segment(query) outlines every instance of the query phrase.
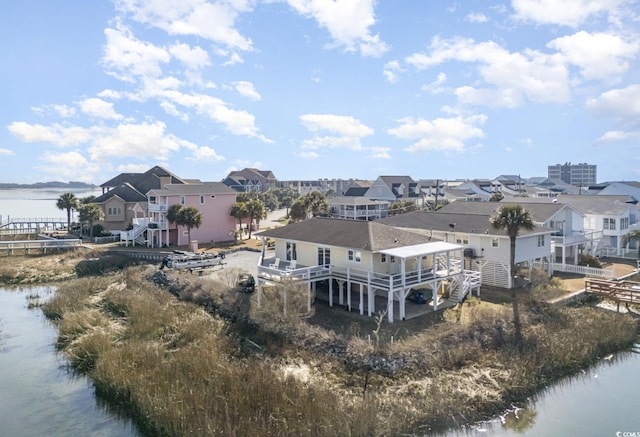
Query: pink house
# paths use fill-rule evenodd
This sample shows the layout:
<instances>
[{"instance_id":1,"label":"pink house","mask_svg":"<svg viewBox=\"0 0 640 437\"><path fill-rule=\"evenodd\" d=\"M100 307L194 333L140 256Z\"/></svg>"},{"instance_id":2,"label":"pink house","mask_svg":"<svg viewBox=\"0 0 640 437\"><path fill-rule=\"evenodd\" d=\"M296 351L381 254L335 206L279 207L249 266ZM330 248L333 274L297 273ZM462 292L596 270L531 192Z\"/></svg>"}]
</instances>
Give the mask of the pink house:
<instances>
[{"instance_id":1,"label":"pink house","mask_svg":"<svg viewBox=\"0 0 640 437\"><path fill-rule=\"evenodd\" d=\"M147 192L149 221L147 228L147 244L151 247L162 247L166 245L189 245L187 228L168 223L166 216L168 210L172 205L180 204L186 207L194 207L199 210L203 218L201 227L191 229L191 240L206 243L231 240L230 231L235 229L236 225L235 219L229 215L231 207L235 204L237 192L220 182L204 182L200 183L176 184L167 184L160 189L152 189Z\"/></svg>"}]
</instances>

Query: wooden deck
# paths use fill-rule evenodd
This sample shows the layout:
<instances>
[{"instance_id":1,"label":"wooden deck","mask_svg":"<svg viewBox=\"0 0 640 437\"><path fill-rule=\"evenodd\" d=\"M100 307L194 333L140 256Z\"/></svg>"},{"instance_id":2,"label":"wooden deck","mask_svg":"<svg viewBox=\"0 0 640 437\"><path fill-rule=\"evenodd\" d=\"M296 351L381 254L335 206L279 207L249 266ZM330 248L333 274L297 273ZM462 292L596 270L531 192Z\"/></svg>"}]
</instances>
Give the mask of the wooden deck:
<instances>
[{"instance_id":1,"label":"wooden deck","mask_svg":"<svg viewBox=\"0 0 640 437\"><path fill-rule=\"evenodd\" d=\"M610 299L618 303L633 304L640 304L640 282L629 281L625 280L621 281L614 281L598 279L587 279L585 285L585 292L592 295L605 298Z\"/></svg>"}]
</instances>

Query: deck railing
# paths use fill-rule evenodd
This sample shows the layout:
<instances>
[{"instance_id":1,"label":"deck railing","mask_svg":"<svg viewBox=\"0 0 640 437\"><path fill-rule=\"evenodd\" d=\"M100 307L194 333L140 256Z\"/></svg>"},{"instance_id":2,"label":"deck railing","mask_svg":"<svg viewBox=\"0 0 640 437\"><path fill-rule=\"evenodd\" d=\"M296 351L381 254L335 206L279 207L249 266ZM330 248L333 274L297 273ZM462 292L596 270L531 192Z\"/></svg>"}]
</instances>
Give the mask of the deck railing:
<instances>
[{"instance_id":1,"label":"deck railing","mask_svg":"<svg viewBox=\"0 0 640 437\"><path fill-rule=\"evenodd\" d=\"M0 241L0 251L5 251L12 255L14 251L23 251L25 254L35 250L45 254L50 249L76 248L82 245L82 239L47 239L45 240L30 240L8 241Z\"/></svg>"}]
</instances>

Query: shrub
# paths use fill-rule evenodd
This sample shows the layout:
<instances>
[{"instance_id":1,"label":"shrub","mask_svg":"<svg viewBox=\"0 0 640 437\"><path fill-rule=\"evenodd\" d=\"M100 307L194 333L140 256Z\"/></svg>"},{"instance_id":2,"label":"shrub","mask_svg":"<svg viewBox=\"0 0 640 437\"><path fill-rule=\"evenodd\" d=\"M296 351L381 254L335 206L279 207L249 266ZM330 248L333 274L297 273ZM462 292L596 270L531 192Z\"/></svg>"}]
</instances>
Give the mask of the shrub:
<instances>
[{"instance_id":1,"label":"shrub","mask_svg":"<svg viewBox=\"0 0 640 437\"><path fill-rule=\"evenodd\" d=\"M602 268L603 266L599 259L596 257L589 255L581 255L579 259L578 265L583 266L585 266L597 268Z\"/></svg>"}]
</instances>

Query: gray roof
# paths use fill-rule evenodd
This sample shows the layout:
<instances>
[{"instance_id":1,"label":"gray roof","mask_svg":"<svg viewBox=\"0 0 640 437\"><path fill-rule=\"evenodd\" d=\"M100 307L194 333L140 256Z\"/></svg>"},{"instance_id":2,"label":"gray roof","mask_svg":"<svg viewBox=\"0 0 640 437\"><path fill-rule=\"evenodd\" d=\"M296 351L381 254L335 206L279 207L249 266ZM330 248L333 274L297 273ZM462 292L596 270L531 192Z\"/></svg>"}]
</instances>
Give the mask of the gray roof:
<instances>
[{"instance_id":1,"label":"gray roof","mask_svg":"<svg viewBox=\"0 0 640 437\"><path fill-rule=\"evenodd\" d=\"M356 196L337 196L326 199L329 205L370 205L387 205L390 203L388 201L380 200L373 200L368 198Z\"/></svg>"},{"instance_id":2,"label":"gray roof","mask_svg":"<svg viewBox=\"0 0 640 437\"><path fill-rule=\"evenodd\" d=\"M624 195L561 195L556 198L558 203L568 204L584 214L607 215L616 215L623 214L628 208L633 206L634 199L630 196Z\"/></svg>"},{"instance_id":3,"label":"gray roof","mask_svg":"<svg viewBox=\"0 0 640 437\"><path fill-rule=\"evenodd\" d=\"M403 230L378 222L356 220L325 218L313 218L262 232L258 235L272 238L285 239L339 247L343 247L371 251L377 251L404 246L420 244L430 242L426 236Z\"/></svg>"},{"instance_id":4,"label":"gray roof","mask_svg":"<svg viewBox=\"0 0 640 437\"><path fill-rule=\"evenodd\" d=\"M433 230L443 232L456 232L472 234L486 234L503 236L507 235L505 230L497 229L493 228L490 221L492 214L482 214L478 213L472 214L416 211L378 220L376 222L407 229ZM520 235L536 234L541 232L548 233L556 231L546 227L536 226L533 230L529 231L522 229ZM470 202L474 204L477 202Z\"/></svg>"},{"instance_id":5,"label":"gray roof","mask_svg":"<svg viewBox=\"0 0 640 437\"><path fill-rule=\"evenodd\" d=\"M204 183L192 184L166 184L163 189L154 189L155 193L162 196L180 195L219 194L236 194L237 192L228 186L221 182L202 182Z\"/></svg>"},{"instance_id":6,"label":"gray roof","mask_svg":"<svg viewBox=\"0 0 640 437\"><path fill-rule=\"evenodd\" d=\"M531 201L530 198L506 198L499 202L466 202L462 201L452 202L442 207L438 212L445 213L477 214L490 216L496 214L501 207L507 205L519 205L528 210L534 222L542 223L547 221L558 212L566 206L553 201L549 198L544 199L544 201Z\"/></svg>"},{"instance_id":7,"label":"gray roof","mask_svg":"<svg viewBox=\"0 0 640 437\"><path fill-rule=\"evenodd\" d=\"M101 185L101 187L117 187L123 184L127 183L143 194L154 188L160 188L161 178L169 177L171 183L177 184L184 183L184 180L163 168L159 166L155 166L143 173L122 173Z\"/></svg>"},{"instance_id":8,"label":"gray roof","mask_svg":"<svg viewBox=\"0 0 640 437\"><path fill-rule=\"evenodd\" d=\"M142 202L146 203L148 198L129 183L124 183L95 198L93 203L104 203L113 197L116 196L122 199L124 202L129 203Z\"/></svg>"}]
</instances>

